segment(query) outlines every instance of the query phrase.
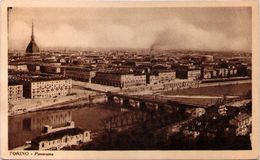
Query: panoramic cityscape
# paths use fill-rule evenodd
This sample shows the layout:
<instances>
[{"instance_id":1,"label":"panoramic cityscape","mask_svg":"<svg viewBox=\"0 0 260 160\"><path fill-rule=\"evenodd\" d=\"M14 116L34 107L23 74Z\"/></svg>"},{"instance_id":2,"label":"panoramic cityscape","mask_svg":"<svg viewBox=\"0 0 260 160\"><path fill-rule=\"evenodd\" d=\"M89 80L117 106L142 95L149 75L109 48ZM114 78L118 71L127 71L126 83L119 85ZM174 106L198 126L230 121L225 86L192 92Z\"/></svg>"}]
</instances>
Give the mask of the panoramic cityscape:
<instances>
[{"instance_id":1,"label":"panoramic cityscape","mask_svg":"<svg viewBox=\"0 0 260 160\"><path fill-rule=\"evenodd\" d=\"M67 13L71 13L71 9L65 9L55 10L43 8L11 8L9 12L8 84L8 146L10 150L248 150L252 149L251 143L252 125L252 56L250 44L251 34L250 30L251 12L246 8L187 9L174 8L158 9L150 8L141 10L130 8L125 10L117 9L110 10L88 9L91 11L78 10L66 18ZM88 34L73 28L77 24L83 29L85 19L76 15L85 14L89 18L86 25ZM175 21L166 23L170 29L157 22L166 17ZM238 20L242 29L233 32L231 23L235 25ZM216 13L226 13L226 18L213 21L212 19L221 17ZM150 35L155 29L160 28L153 39L145 34ZM145 28L139 28L139 22L152 25ZM130 35L129 30L143 32L136 35ZM102 38L93 38L101 35L100 26L104 27ZM216 34L232 36L236 38L223 38ZM60 23L65 27L61 30L55 22ZM83 36L92 37L95 44L91 41ZM45 16L42 11L47 11L49 15ZM149 37L151 41L142 43ZM91 30L92 24L98 27ZM117 27L108 25L117 23Z\"/></svg>"}]
</instances>

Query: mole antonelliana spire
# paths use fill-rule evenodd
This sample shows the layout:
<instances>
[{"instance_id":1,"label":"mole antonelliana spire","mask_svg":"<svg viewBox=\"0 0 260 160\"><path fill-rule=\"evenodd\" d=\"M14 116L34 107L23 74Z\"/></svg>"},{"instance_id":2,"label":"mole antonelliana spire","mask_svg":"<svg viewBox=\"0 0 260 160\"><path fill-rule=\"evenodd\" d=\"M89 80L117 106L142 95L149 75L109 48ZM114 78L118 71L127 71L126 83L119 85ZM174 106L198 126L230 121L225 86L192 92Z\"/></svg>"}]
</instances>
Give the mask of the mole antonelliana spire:
<instances>
[{"instance_id":1,"label":"mole antonelliana spire","mask_svg":"<svg viewBox=\"0 0 260 160\"><path fill-rule=\"evenodd\" d=\"M35 53L39 52L39 49L35 41L34 36L34 25L32 21L32 29L31 40L26 49L26 53Z\"/></svg>"}]
</instances>

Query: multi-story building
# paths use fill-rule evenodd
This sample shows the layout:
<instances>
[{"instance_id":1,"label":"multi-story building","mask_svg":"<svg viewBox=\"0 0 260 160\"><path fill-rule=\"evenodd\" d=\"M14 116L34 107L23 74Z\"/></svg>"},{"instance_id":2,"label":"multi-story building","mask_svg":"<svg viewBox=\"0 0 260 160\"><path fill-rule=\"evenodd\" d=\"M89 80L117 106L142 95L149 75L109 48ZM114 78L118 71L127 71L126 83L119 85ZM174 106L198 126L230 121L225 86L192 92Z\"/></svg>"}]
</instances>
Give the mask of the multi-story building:
<instances>
[{"instance_id":1,"label":"multi-story building","mask_svg":"<svg viewBox=\"0 0 260 160\"><path fill-rule=\"evenodd\" d=\"M164 83L171 82L176 79L176 72L174 71L158 71L158 75L159 83Z\"/></svg>"},{"instance_id":2,"label":"multi-story building","mask_svg":"<svg viewBox=\"0 0 260 160\"><path fill-rule=\"evenodd\" d=\"M218 77L217 76L217 71L212 67L203 67L201 70L201 79L210 79Z\"/></svg>"},{"instance_id":3,"label":"multi-story building","mask_svg":"<svg viewBox=\"0 0 260 160\"><path fill-rule=\"evenodd\" d=\"M23 85L23 93L24 97L29 98L52 98L58 96L65 96L71 93L72 91L72 83L71 79L61 76L45 74L17 74L13 75L9 75L9 81L11 82L22 83Z\"/></svg>"},{"instance_id":4,"label":"multi-story building","mask_svg":"<svg viewBox=\"0 0 260 160\"><path fill-rule=\"evenodd\" d=\"M77 80L87 82L91 82L91 79L95 77L96 71L89 69L85 68L71 67L67 67L65 70L65 75L68 77L74 79L72 80Z\"/></svg>"},{"instance_id":5,"label":"multi-story building","mask_svg":"<svg viewBox=\"0 0 260 160\"><path fill-rule=\"evenodd\" d=\"M157 84L162 83L160 84L172 82L176 79L176 72L172 70L160 70L158 71L158 70L151 73L152 74L147 75L148 77L147 83L150 84Z\"/></svg>"},{"instance_id":6,"label":"multi-story building","mask_svg":"<svg viewBox=\"0 0 260 160\"><path fill-rule=\"evenodd\" d=\"M197 80L201 78L201 70L197 69L178 69L176 72L176 77L181 79L196 80Z\"/></svg>"},{"instance_id":7,"label":"multi-story building","mask_svg":"<svg viewBox=\"0 0 260 160\"><path fill-rule=\"evenodd\" d=\"M219 78L236 77L237 75L237 69L233 67L225 68L215 68L212 67L208 68L204 68L201 70L202 74L201 72L202 79L210 79Z\"/></svg>"},{"instance_id":8,"label":"multi-story building","mask_svg":"<svg viewBox=\"0 0 260 160\"><path fill-rule=\"evenodd\" d=\"M107 85L112 86L123 88L132 87L137 86L146 85L146 75L144 74L137 74L129 72L113 71L105 71L103 72L96 72L96 76L93 78L93 82L99 84Z\"/></svg>"},{"instance_id":9,"label":"multi-story building","mask_svg":"<svg viewBox=\"0 0 260 160\"><path fill-rule=\"evenodd\" d=\"M158 75L152 74L146 76L148 76L147 80L148 78L147 83L147 84L151 84L154 85L159 84L159 79Z\"/></svg>"},{"instance_id":10,"label":"multi-story building","mask_svg":"<svg viewBox=\"0 0 260 160\"><path fill-rule=\"evenodd\" d=\"M29 72L40 72L40 67L41 67L39 63L31 63L27 65L28 67Z\"/></svg>"},{"instance_id":11,"label":"multi-story building","mask_svg":"<svg viewBox=\"0 0 260 160\"><path fill-rule=\"evenodd\" d=\"M23 71L28 72L28 68L26 64L22 63L10 63L9 65L8 63L8 68L9 70L18 71Z\"/></svg>"},{"instance_id":12,"label":"multi-story building","mask_svg":"<svg viewBox=\"0 0 260 160\"><path fill-rule=\"evenodd\" d=\"M9 83L8 86L8 99L11 100L15 100L19 99L23 97L23 86L20 84L13 83Z\"/></svg>"},{"instance_id":13,"label":"multi-story building","mask_svg":"<svg viewBox=\"0 0 260 160\"><path fill-rule=\"evenodd\" d=\"M53 132L43 135L37 137L31 140L31 149L36 150L59 150L65 147L69 147L73 145L78 145L82 143L86 143L91 141L90 132L79 128L68 128L70 129L66 129L55 132Z\"/></svg>"},{"instance_id":14,"label":"multi-story building","mask_svg":"<svg viewBox=\"0 0 260 160\"><path fill-rule=\"evenodd\" d=\"M41 66L40 67L40 71L43 73L60 74L62 74L62 70L63 71L61 67L59 66L47 65L43 65Z\"/></svg>"}]
</instances>

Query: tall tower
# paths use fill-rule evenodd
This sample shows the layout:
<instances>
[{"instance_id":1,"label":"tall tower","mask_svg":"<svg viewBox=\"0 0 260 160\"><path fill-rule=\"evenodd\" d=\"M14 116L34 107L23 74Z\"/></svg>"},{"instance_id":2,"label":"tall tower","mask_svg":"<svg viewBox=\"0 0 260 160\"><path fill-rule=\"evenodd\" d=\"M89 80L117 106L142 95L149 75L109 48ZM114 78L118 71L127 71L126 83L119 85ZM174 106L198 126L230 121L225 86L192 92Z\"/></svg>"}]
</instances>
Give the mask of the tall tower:
<instances>
[{"instance_id":1,"label":"tall tower","mask_svg":"<svg viewBox=\"0 0 260 160\"><path fill-rule=\"evenodd\" d=\"M32 27L31 40L26 49L26 53L29 54L38 53L39 51L39 49L35 41L34 34L34 26L32 21Z\"/></svg>"}]
</instances>

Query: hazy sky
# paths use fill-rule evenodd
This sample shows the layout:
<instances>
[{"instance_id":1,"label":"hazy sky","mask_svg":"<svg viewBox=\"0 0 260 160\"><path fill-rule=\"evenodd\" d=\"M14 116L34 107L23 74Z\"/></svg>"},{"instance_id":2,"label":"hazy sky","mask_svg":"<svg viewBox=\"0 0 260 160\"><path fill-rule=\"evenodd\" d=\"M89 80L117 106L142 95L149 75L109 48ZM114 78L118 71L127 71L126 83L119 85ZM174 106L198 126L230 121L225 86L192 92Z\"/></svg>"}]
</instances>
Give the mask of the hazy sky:
<instances>
[{"instance_id":1,"label":"hazy sky","mask_svg":"<svg viewBox=\"0 0 260 160\"><path fill-rule=\"evenodd\" d=\"M40 48L51 47L82 47L123 48L148 48L152 47L156 48L179 49L212 50L228 50L251 51L251 8L126 8L122 9L118 8L13 8L9 15L10 20L9 27L9 44L11 49L25 49L30 40L31 30L31 23L33 19L34 24L35 38L37 43Z\"/></svg>"}]
</instances>

